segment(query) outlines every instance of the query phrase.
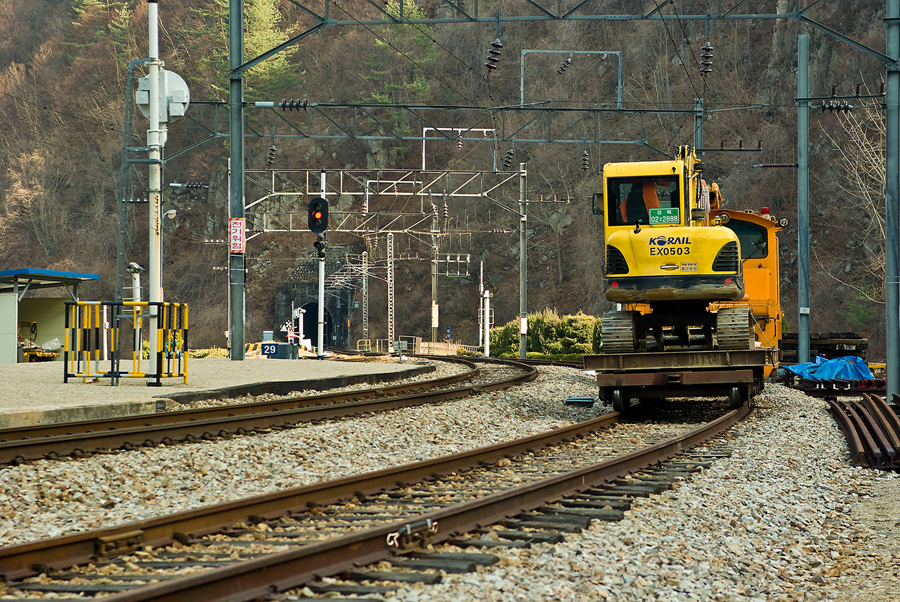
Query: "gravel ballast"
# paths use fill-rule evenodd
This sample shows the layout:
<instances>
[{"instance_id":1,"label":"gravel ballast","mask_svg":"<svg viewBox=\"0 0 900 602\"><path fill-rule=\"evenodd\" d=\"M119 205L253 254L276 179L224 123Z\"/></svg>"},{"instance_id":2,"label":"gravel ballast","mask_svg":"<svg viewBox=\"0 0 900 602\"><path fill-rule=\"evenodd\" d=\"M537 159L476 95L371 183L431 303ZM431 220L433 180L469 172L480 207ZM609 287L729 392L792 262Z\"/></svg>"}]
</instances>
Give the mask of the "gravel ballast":
<instances>
[{"instance_id":1,"label":"gravel ballast","mask_svg":"<svg viewBox=\"0 0 900 602\"><path fill-rule=\"evenodd\" d=\"M728 433L734 452L667 492L636 503L620 523L600 523L556 546L538 544L529 549L502 551L500 564L470 574L448 575L436 587L405 586L388 600L820 600L889 601L896 587L897 544L886 545L896 521L896 495L900 482L894 475L852 467L844 441L823 402L779 385L767 385L747 420ZM600 404L592 408L566 407L563 398L596 394L595 380L573 369L541 368L538 380L519 389L481 395L476 398L226 440L95 456L80 460L44 461L0 470L0 545L8 545L131 521L475 448L590 418L609 410Z\"/></svg>"},{"instance_id":2,"label":"gravel ballast","mask_svg":"<svg viewBox=\"0 0 900 602\"><path fill-rule=\"evenodd\" d=\"M538 543L530 549L505 551L499 568L473 574L444 576L443 582L424 591L409 587L386 599L394 601L559 600L845 600L898 600L895 574L898 554L881 546L866 546L877 533L865 525L871 518L863 499L885 486L895 492L899 481L895 475L851 467L845 442L822 401L782 386L768 385L764 393L756 398L751 415L728 435L734 446L733 456L721 460L666 493L638 500L618 523L595 523L589 530L554 546Z\"/></svg>"}]
</instances>

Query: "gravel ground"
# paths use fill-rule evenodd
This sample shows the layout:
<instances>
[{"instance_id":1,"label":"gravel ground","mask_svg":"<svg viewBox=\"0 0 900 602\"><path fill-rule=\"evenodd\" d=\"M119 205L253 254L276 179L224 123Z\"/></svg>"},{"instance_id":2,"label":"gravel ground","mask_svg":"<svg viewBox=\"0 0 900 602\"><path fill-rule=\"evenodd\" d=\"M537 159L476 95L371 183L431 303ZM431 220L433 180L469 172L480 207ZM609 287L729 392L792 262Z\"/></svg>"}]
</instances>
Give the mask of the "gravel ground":
<instances>
[{"instance_id":1,"label":"gravel ground","mask_svg":"<svg viewBox=\"0 0 900 602\"><path fill-rule=\"evenodd\" d=\"M425 589L410 587L387 599L396 601L631 600L852 600L856 602L900 599L897 589L897 537L884 530L883 520L895 525L897 504L892 494L900 491L900 480L895 475L850 467L848 449L822 401L784 387L768 385L747 421L732 431L734 453L671 491L636 503L620 523L597 523L579 536L568 536L562 546L536 545L530 549L505 552L499 567L470 575L447 575L441 584ZM894 539L893 550L879 545L878 537ZM866 523L883 524L880 533Z\"/></svg>"},{"instance_id":2,"label":"gravel ground","mask_svg":"<svg viewBox=\"0 0 900 602\"><path fill-rule=\"evenodd\" d=\"M303 424L296 428L220 441L142 449L113 455L99 455L79 460L44 461L0 470L0 545L8 545L143 519L172 512L413 462L535 434L553 427L580 421L610 411L600 405L590 409L564 407L561 400L574 395L593 395L595 380L569 368L542 369L537 380L513 392L499 391L464 400L318 424ZM435 376L458 370L442 367Z\"/></svg>"},{"instance_id":3,"label":"gravel ground","mask_svg":"<svg viewBox=\"0 0 900 602\"><path fill-rule=\"evenodd\" d=\"M467 575L447 575L439 586L405 588L389 599L394 601L541 600L852 600L859 602L895 599L898 550L897 503L900 481L895 475L851 467L846 447L823 402L778 385L768 385L747 421L731 431L735 452L670 491L636 503L623 522L598 524L558 545L504 552L501 564ZM138 519L437 456L531 434L601 414L609 408L569 408L560 403L568 396L595 394L594 380L575 370L543 367L539 378L519 391L490 393L471 400L415 408L217 442L148 449L75 461L42 462L0 470L0 544L7 545Z\"/></svg>"}]
</instances>

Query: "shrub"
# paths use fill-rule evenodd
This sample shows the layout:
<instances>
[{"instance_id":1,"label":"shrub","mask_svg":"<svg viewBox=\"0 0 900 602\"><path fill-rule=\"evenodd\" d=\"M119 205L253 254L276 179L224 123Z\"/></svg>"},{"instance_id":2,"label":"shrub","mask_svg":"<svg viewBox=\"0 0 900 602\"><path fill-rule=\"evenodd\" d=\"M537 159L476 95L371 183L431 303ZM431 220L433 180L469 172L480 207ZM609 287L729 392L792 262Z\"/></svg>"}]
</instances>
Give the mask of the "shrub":
<instances>
[{"instance_id":1,"label":"shrub","mask_svg":"<svg viewBox=\"0 0 900 602\"><path fill-rule=\"evenodd\" d=\"M600 340L600 319L580 312L575 315L559 316L553 308L528 316L527 357L534 355L578 358L582 355L599 352ZM502 357L518 357L520 339L518 318L500 327L491 329L491 355Z\"/></svg>"}]
</instances>

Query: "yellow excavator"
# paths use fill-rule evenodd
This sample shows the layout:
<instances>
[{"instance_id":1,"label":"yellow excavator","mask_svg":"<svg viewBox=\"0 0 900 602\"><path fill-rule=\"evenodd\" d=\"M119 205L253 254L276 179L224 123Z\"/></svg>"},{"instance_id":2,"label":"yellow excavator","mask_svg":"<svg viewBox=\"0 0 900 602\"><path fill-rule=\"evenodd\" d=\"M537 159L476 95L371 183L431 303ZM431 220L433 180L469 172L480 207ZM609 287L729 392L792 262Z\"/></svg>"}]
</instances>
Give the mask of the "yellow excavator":
<instances>
[{"instance_id":1,"label":"yellow excavator","mask_svg":"<svg viewBox=\"0 0 900 602\"><path fill-rule=\"evenodd\" d=\"M594 212L604 214L605 238L604 295L618 307L602 317L602 348L604 354L676 350L747 350L762 346L777 349L781 335L782 317L779 300L778 242L776 234L785 224L785 219L777 223L764 207L760 212L725 210L718 184L703 181L701 163L692 147L678 147L674 160L607 163L603 171L603 193L594 195Z\"/></svg>"}]
</instances>

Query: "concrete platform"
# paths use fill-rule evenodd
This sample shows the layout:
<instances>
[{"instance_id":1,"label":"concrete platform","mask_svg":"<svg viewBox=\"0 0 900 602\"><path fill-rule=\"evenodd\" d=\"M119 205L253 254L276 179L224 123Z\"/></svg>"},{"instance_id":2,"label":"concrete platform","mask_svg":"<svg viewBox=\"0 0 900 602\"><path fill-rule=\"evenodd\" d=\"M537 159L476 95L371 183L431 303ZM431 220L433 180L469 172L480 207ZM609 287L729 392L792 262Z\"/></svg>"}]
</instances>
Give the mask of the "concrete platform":
<instances>
[{"instance_id":1,"label":"concrete platform","mask_svg":"<svg viewBox=\"0 0 900 602\"><path fill-rule=\"evenodd\" d=\"M265 388L277 390L304 390L304 383L325 379L348 377L361 377L367 381L398 380L422 370L424 366L408 361L354 361L303 359L293 360L250 358L242 361L223 359L189 359L187 384L180 378L163 378L161 387L147 386L148 378L121 378L118 386L111 386L108 378L87 384L80 378L70 378L68 383L63 382L64 365L61 361L9 364L0 365L0 428L67 422L158 412L171 400L187 401L213 397L228 397L260 392Z\"/></svg>"}]
</instances>

